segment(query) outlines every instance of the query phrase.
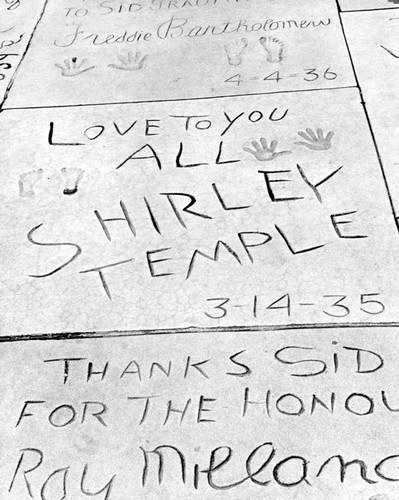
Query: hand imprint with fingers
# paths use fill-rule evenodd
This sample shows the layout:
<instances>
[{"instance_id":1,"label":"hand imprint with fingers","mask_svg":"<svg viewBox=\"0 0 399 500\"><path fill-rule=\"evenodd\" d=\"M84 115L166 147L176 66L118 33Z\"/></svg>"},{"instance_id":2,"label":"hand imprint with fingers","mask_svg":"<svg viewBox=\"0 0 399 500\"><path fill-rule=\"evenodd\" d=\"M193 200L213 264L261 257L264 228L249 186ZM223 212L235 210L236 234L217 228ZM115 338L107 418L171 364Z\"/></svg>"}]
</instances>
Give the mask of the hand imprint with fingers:
<instances>
[{"instance_id":1,"label":"hand imprint with fingers","mask_svg":"<svg viewBox=\"0 0 399 500\"><path fill-rule=\"evenodd\" d=\"M70 168L65 167L60 170L64 177L65 182L65 186L63 192L66 195L71 195L75 194L78 190L78 185L84 173L84 170L80 168L68 167Z\"/></svg>"},{"instance_id":2,"label":"hand imprint with fingers","mask_svg":"<svg viewBox=\"0 0 399 500\"><path fill-rule=\"evenodd\" d=\"M245 147L242 149L245 151L252 154L258 161L271 161L278 157L284 155L289 154L292 152L287 150L278 152L277 153L276 148L278 143L274 140L271 142L269 147L266 138L260 138L260 145L257 141L252 141L251 143L254 149L252 149Z\"/></svg>"},{"instance_id":3,"label":"hand imprint with fingers","mask_svg":"<svg viewBox=\"0 0 399 500\"><path fill-rule=\"evenodd\" d=\"M298 141L300 142L295 142L295 144L306 147L312 150L317 151L322 151L327 150L331 148L331 141L334 134L331 130L325 137L323 132L319 127L316 131L316 135L310 128L306 128L306 133L299 131L298 135L303 138L306 142Z\"/></svg>"},{"instance_id":4,"label":"hand imprint with fingers","mask_svg":"<svg viewBox=\"0 0 399 500\"><path fill-rule=\"evenodd\" d=\"M119 63L115 64L109 64L108 66L116 69L128 71L133 71L140 70L144 67L144 63L148 56L147 55L141 56L141 51L134 54L132 52L128 52L126 56L119 54L117 56Z\"/></svg>"},{"instance_id":5,"label":"hand imprint with fingers","mask_svg":"<svg viewBox=\"0 0 399 500\"><path fill-rule=\"evenodd\" d=\"M238 40L233 40L224 46L228 60L229 64L232 66L237 66L242 63L243 53L248 45L248 41L246 38L242 38Z\"/></svg>"},{"instance_id":6,"label":"hand imprint with fingers","mask_svg":"<svg viewBox=\"0 0 399 500\"><path fill-rule=\"evenodd\" d=\"M61 64L56 63L55 66L61 70L62 76L68 77L72 77L88 71L93 69L97 66L88 66L88 60L84 59L79 62L78 58L73 57L69 60L65 58L63 67Z\"/></svg>"}]
</instances>

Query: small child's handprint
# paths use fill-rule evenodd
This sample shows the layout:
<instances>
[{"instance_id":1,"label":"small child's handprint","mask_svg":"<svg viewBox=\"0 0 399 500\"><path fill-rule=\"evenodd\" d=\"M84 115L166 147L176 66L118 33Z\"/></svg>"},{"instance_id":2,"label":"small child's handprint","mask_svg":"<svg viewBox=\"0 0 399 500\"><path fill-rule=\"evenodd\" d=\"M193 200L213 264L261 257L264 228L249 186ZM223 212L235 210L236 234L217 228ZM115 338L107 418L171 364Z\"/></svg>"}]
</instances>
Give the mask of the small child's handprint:
<instances>
[{"instance_id":1,"label":"small child's handprint","mask_svg":"<svg viewBox=\"0 0 399 500\"><path fill-rule=\"evenodd\" d=\"M78 58L72 56L71 60L65 59L64 62L64 67L60 64L56 63L55 66L61 70L62 76L69 77L76 76L82 73L86 72L95 68L97 66L88 66L88 60L84 59L79 62Z\"/></svg>"},{"instance_id":2,"label":"small child's handprint","mask_svg":"<svg viewBox=\"0 0 399 500\"><path fill-rule=\"evenodd\" d=\"M229 64L232 66L237 66L241 64L244 51L248 45L248 40L245 38L240 38L242 39L232 41L225 45L225 49Z\"/></svg>"},{"instance_id":3,"label":"small child's handprint","mask_svg":"<svg viewBox=\"0 0 399 500\"><path fill-rule=\"evenodd\" d=\"M70 167L65 167L61 169L61 171L64 177L65 182L65 186L63 192L66 195L71 195L75 194L78 190L78 185L84 173L84 170L80 168Z\"/></svg>"},{"instance_id":4,"label":"small child's handprint","mask_svg":"<svg viewBox=\"0 0 399 500\"><path fill-rule=\"evenodd\" d=\"M298 135L303 138L306 142L298 141L300 142L295 142L295 144L306 147L312 150L317 151L322 151L327 150L331 148L331 142L334 132L330 131L325 137L323 132L319 127L316 132L317 136L310 128L305 129L307 133L299 131Z\"/></svg>"},{"instance_id":5,"label":"small child's handprint","mask_svg":"<svg viewBox=\"0 0 399 500\"><path fill-rule=\"evenodd\" d=\"M134 54L132 52L128 52L126 56L119 54L117 56L119 63L115 64L109 64L108 66L116 69L128 71L133 71L140 70L144 67L144 63L148 56L147 55L141 56L141 51Z\"/></svg>"},{"instance_id":6,"label":"small child's handprint","mask_svg":"<svg viewBox=\"0 0 399 500\"><path fill-rule=\"evenodd\" d=\"M244 146L243 150L251 154L259 161L270 161L282 155L290 154L292 152L287 150L284 151L276 152L276 148L278 143L274 139L270 144L269 148L266 138L260 138L260 145L257 141L252 141L251 143L254 149L251 149Z\"/></svg>"}]
</instances>

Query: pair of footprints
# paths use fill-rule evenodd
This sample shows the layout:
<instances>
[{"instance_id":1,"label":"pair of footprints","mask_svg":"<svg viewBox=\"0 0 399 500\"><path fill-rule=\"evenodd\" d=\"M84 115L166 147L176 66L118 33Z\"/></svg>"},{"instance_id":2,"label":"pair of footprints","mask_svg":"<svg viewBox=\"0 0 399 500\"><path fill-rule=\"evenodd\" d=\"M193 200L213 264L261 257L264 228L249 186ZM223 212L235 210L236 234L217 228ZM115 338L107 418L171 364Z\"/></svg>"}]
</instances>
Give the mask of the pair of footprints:
<instances>
[{"instance_id":1,"label":"pair of footprints","mask_svg":"<svg viewBox=\"0 0 399 500\"><path fill-rule=\"evenodd\" d=\"M20 175L19 182L19 195L22 197L32 197L35 195L34 188L37 183L42 180L43 174L43 169L39 169L37 170L33 170ZM77 192L79 183L82 178L84 173L83 169L71 167L65 168L60 169L64 179L64 186L63 193L66 195L72 195Z\"/></svg>"},{"instance_id":2,"label":"pair of footprints","mask_svg":"<svg viewBox=\"0 0 399 500\"><path fill-rule=\"evenodd\" d=\"M271 36L259 38L259 42L265 51L266 55L267 61L274 63L278 63L282 61L283 58L284 46L283 42L278 38ZM249 42L246 38L241 38L241 39L233 41L225 45L225 49L229 64L236 67L242 63L243 55L245 50L248 46Z\"/></svg>"},{"instance_id":3,"label":"pair of footprints","mask_svg":"<svg viewBox=\"0 0 399 500\"><path fill-rule=\"evenodd\" d=\"M298 132L298 134L304 141L295 142L294 144L302 146L314 151L323 151L331 149L331 143L334 133L331 131L324 135L324 133L319 127L315 132L307 127L306 132ZM259 161L270 161L282 155L291 154L291 151L286 150L284 151L276 151L278 142L274 140L268 145L266 138L261 138L259 143L253 140L251 144L254 149L244 147L243 150L251 154Z\"/></svg>"},{"instance_id":4,"label":"pair of footprints","mask_svg":"<svg viewBox=\"0 0 399 500\"><path fill-rule=\"evenodd\" d=\"M134 71L141 70L143 67L148 55L142 55L141 52L132 53L128 51L126 55L120 54L117 55L117 62L115 63L108 64L108 67L125 71ZM64 59L63 64L56 63L54 66L61 70L62 76L69 77L76 76L96 68L98 66L92 65L91 66L87 58L79 59L75 56L70 59Z\"/></svg>"}]
</instances>

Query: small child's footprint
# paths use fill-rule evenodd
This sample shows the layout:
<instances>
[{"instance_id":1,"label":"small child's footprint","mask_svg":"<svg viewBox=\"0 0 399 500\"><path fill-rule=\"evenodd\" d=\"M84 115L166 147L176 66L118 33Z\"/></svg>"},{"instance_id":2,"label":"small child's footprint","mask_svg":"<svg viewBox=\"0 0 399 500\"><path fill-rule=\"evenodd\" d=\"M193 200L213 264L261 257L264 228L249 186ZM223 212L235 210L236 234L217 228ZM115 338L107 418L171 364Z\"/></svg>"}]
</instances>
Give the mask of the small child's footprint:
<instances>
[{"instance_id":1,"label":"small child's footprint","mask_svg":"<svg viewBox=\"0 0 399 500\"><path fill-rule=\"evenodd\" d=\"M262 37L259 39L260 43L265 50L267 54L267 59L269 62L276 63L281 62L283 58L283 54L284 46L283 42L280 39L270 36L266 37Z\"/></svg>"},{"instance_id":2,"label":"small child's footprint","mask_svg":"<svg viewBox=\"0 0 399 500\"><path fill-rule=\"evenodd\" d=\"M63 192L66 195L72 195L76 193L78 189L78 185L84 173L83 169L73 167L69 168L64 167L61 170L65 180L65 186Z\"/></svg>"},{"instance_id":3,"label":"small child's footprint","mask_svg":"<svg viewBox=\"0 0 399 500\"><path fill-rule=\"evenodd\" d=\"M33 188L36 183L42 178L43 170L39 169L37 170L33 170L20 175L19 180L19 195L22 197L33 197L35 194Z\"/></svg>"},{"instance_id":4,"label":"small child's footprint","mask_svg":"<svg viewBox=\"0 0 399 500\"><path fill-rule=\"evenodd\" d=\"M242 63L242 59L243 53L245 49L248 45L248 40L245 38L240 38L242 39L232 41L225 45L225 49L227 56L229 64L233 66L237 66Z\"/></svg>"}]
</instances>

